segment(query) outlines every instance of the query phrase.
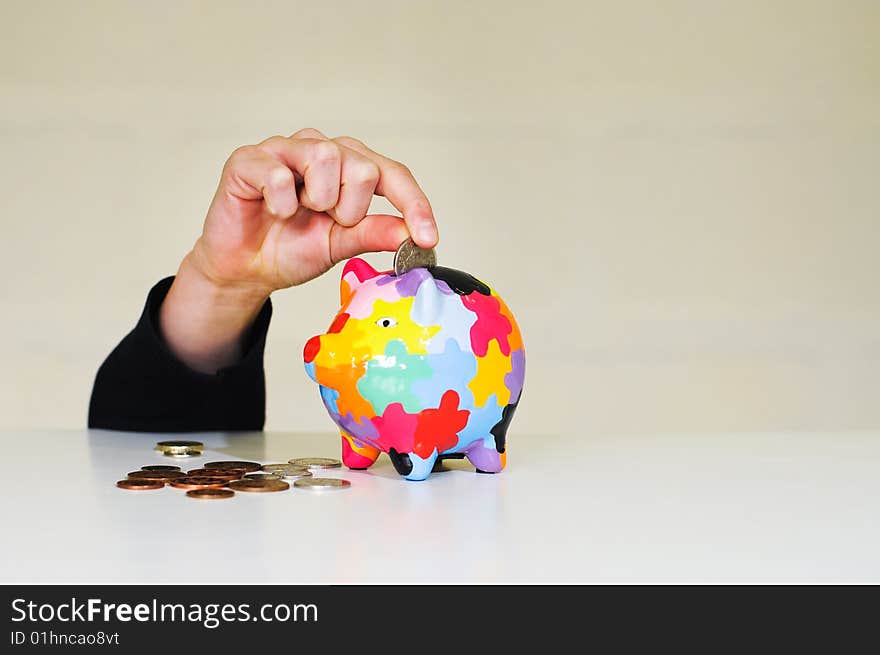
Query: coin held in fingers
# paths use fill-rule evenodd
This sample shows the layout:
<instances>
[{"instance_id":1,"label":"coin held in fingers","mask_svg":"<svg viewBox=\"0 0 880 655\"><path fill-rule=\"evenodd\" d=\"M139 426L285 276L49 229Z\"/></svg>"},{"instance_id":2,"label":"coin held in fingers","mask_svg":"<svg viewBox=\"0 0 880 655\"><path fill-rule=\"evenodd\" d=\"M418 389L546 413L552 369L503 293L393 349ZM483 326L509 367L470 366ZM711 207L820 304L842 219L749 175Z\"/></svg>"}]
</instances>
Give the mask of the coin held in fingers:
<instances>
[{"instance_id":1,"label":"coin held in fingers","mask_svg":"<svg viewBox=\"0 0 880 655\"><path fill-rule=\"evenodd\" d=\"M415 268L423 268L436 266L437 262L436 254L433 248L427 249L417 246L413 240L409 238L400 245L394 256L393 264L394 274L400 276Z\"/></svg>"}]
</instances>

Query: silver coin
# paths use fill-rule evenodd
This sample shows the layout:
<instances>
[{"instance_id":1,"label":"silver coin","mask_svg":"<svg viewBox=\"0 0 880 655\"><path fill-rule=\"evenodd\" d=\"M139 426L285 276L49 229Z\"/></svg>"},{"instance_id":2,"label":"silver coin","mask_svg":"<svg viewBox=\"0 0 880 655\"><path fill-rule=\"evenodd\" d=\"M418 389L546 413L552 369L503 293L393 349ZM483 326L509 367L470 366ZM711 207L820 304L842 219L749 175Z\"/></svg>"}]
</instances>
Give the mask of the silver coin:
<instances>
[{"instance_id":1,"label":"silver coin","mask_svg":"<svg viewBox=\"0 0 880 655\"><path fill-rule=\"evenodd\" d=\"M313 474L308 469L300 467L290 466L286 469L280 470L277 472L284 480L294 480L307 477L311 477Z\"/></svg>"},{"instance_id":2,"label":"silver coin","mask_svg":"<svg viewBox=\"0 0 880 655\"><path fill-rule=\"evenodd\" d=\"M314 457L309 457L305 458L297 458L289 460L289 464L300 467L309 468L327 469L332 468L337 468L341 467L341 462L338 460L330 458Z\"/></svg>"},{"instance_id":3,"label":"silver coin","mask_svg":"<svg viewBox=\"0 0 880 655\"><path fill-rule=\"evenodd\" d=\"M314 490L335 490L344 489L350 487L350 482L344 479L328 478L302 478L294 481L294 487L303 489Z\"/></svg>"},{"instance_id":4,"label":"silver coin","mask_svg":"<svg viewBox=\"0 0 880 655\"><path fill-rule=\"evenodd\" d=\"M308 477L312 475L310 471L303 465L296 465L289 463L278 463L276 464L269 464L263 465L262 469L270 473L276 474L285 479L292 480L302 477Z\"/></svg>"},{"instance_id":5,"label":"silver coin","mask_svg":"<svg viewBox=\"0 0 880 655\"><path fill-rule=\"evenodd\" d=\"M263 471L268 472L274 472L283 470L292 467L291 463L287 462L288 463L275 463L265 464L261 467Z\"/></svg>"},{"instance_id":6,"label":"silver coin","mask_svg":"<svg viewBox=\"0 0 880 655\"><path fill-rule=\"evenodd\" d=\"M280 480L282 476L281 476L279 472L271 472L269 473L251 473L244 475L244 479L267 480Z\"/></svg>"},{"instance_id":7,"label":"silver coin","mask_svg":"<svg viewBox=\"0 0 880 655\"><path fill-rule=\"evenodd\" d=\"M393 265L395 275L400 276L413 269L425 267L436 266L437 262L436 254L434 249L424 249L416 245L412 239L406 239L397 250L394 256Z\"/></svg>"}]
</instances>

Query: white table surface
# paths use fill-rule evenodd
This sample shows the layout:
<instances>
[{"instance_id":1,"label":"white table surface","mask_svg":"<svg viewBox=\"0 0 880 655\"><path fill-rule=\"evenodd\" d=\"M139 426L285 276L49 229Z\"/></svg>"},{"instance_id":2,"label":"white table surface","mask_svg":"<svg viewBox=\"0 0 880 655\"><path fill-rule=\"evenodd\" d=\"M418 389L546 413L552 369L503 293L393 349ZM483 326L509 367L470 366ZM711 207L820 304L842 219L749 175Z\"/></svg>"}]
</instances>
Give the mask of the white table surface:
<instances>
[{"instance_id":1,"label":"white table surface","mask_svg":"<svg viewBox=\"0 0 880 655\"><path fill-rule=\"evenodd\" d=\"M152 450L156 441L169 435L84 431L0 432L5 471L0 506L3 534L0 549L0 583L637 583L880 582L880 432L565 437L511 434L508 469L499 475L475 474L466 462L453 461L423 483L400 479L384 454L369 472L331 471L353 483L347 491L317 494L299 490L270 494L239 494L227 501L197 501L170 487L154 492L127 492L113 483L144 464L178 463ZM299 456L339 456L338 438L330 434L256 433L234 435L213 433L179 437L203 440L206 454L182 463L185 470L215 459L282 461Z\"/></svg>"}]
</instances>

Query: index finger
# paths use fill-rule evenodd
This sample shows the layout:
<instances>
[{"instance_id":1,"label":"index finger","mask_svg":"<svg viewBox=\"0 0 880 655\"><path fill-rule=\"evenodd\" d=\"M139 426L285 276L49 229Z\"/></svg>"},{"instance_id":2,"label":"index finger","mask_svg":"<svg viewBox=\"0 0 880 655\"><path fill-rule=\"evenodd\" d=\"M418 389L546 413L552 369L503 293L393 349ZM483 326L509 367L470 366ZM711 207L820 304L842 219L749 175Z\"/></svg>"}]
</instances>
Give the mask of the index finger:
<instances>
[{"instance_id":1,"label":"index finger","mask_svg":"<svg viewBox=\"0 0 880 655\"><path fill-rule=\"evenodd\" d=\"M404 221L413 239L419 247L430 248L436 245L438 240L437 226L430 203L409 169L405 166L372 150L360 141L351 137L343 136L332 140L371 159L378 166L380 176L375 193L385 197L402 213Z\"/></svg>"}]
</instances>

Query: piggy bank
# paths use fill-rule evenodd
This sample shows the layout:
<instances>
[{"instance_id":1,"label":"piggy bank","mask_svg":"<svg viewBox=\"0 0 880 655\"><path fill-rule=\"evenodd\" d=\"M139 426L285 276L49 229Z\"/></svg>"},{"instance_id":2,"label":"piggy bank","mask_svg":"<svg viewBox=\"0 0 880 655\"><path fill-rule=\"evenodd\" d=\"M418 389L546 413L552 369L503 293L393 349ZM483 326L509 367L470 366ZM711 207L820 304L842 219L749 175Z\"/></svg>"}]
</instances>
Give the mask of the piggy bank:
<instances>
[{"instance_id":1,"label":"piggy bank","mask_svg":"<svg viewBox=\"0 0 880 655\"><path fill-rule=\"evenodd\" d=\"M350 469L367 469L383 451L388 454L397 472L409 480L425 480L439 459L467 457L480 473L499 473L506 465L506 434L521 395L524 379L525 355L521 334L512 314L498 295L484 283L467 273L444 267L416 268L398 277L389 271L379 273L363 260L355 257L346 263L341 278L341 307L326 333L309 339L303 351L307 373L319 386L324 406L342 433L342 460Z\"/></svg>"}]
</instances>

